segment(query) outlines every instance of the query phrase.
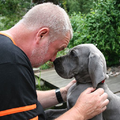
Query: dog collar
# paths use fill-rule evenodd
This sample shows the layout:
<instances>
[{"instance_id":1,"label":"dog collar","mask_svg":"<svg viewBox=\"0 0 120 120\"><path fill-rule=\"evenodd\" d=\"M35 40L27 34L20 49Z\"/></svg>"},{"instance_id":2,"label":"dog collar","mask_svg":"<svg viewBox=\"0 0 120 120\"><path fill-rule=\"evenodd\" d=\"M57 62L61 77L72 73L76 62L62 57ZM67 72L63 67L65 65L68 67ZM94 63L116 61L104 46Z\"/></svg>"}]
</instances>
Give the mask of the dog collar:
<instances>
[{"instance_id":1,"label":"dog collar","mask_svg":"<svg viewBox=\"0 0 120 120\"><path fill-rule=\"evenodd\" d=\"M106 81L104 80L100 83L104 83Z\"/></svg>"}]
</instances>

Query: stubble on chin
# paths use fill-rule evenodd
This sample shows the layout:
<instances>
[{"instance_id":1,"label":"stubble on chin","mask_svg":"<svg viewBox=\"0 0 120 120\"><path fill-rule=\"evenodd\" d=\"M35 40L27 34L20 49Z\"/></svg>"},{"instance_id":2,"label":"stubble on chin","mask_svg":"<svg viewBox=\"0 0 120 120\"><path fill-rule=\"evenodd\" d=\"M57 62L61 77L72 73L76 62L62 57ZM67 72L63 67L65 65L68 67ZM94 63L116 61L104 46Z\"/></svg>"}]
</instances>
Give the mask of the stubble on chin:
<instances>
[{"instance_id":1,"label":"stubble on chin","mask_svg":"<svg viewBox=\"0 0 120 120\"><path fill-rule=\"evenodd\" d=\"M32 65L32 67L39 67L45 63L47 61L44 60L46 55L48 51L49 44L45 45L44 45L40 48L36 48L33 50L30 58L31 58L30 61Z\"/></svg>"}]
</instances>

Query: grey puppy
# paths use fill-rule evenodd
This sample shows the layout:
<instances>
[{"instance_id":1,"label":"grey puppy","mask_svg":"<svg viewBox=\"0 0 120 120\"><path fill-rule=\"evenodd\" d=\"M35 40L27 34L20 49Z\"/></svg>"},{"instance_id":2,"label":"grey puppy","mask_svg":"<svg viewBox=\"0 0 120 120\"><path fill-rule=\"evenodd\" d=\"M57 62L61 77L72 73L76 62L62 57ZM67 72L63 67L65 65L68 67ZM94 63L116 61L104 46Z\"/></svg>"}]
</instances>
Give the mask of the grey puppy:
<instances>
[{"instance_id":1,"label":"grey puppy","mask_svg":"<svg viewBox=\"0 0 120 120\"><path fill-rule=\"evenodd\" d=\"M108 76L106 73L106 62L104 56L98 48L92 44L83 44L76 46L70 50L70 51L67 55L57 58L54 62L55 69L58 74L62 77L68 79L73 77L75 78L77 82L70 88L67 94L67 110L68 110L72 107L73 107L76 102L77 99L82 92L89 87L99 88L103 88L108 95L109 103L107 106L107 109L102 113L98 115L91 119L92 120L120 120L120 97L119 97L110 91L110 90L104 81Z\"/></svg>"}]
</instances>

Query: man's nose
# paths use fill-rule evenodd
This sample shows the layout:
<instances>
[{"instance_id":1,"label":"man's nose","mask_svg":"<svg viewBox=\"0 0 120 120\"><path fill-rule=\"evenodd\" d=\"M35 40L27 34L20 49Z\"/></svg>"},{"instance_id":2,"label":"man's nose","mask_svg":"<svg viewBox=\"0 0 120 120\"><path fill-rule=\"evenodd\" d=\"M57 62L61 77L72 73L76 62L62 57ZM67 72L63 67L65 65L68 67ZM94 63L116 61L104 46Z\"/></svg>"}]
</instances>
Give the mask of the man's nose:
<instances>
[{"instance_id":1,"label":"man's nose","mask_svg":"<svg viewBox=\"0 0 120 120\"><path fill-rule=\"evenodd\" d=\"M56 58L57 54L55 54L50 60L52 63Z\"/></svg>"}]
</instances>

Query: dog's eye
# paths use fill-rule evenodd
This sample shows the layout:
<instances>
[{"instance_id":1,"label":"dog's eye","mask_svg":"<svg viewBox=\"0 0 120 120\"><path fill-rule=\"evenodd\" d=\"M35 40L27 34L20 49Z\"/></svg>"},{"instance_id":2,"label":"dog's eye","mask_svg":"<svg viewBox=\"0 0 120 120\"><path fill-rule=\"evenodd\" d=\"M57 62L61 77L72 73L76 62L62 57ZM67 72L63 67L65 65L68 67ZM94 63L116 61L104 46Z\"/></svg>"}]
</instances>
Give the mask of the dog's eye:
<instances>
[{"instance_id":1,"label":"dog's eye","mask_svg":"<svg viewBox=\"0 0 120 120\"><path fill-rule=\"evenodd\" d=\"M73 49L70 53L71 56L73 57L77 57L76 53Z\"/></svg>"}]
</instances>

